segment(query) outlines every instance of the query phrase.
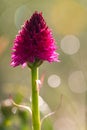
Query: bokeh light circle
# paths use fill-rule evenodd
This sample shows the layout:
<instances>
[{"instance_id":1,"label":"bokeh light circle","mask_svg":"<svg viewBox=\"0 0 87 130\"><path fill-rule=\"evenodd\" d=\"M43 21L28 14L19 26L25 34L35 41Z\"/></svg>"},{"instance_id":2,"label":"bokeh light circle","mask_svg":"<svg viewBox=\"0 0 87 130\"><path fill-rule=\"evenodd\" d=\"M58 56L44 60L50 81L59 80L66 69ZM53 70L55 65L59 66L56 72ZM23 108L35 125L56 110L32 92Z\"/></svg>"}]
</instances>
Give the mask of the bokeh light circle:
<instances>
[{"instance_id":1,"label":"bokeh light circle","mask_svg":"<svg viewBox=\"0 0 87 130\"><path fill-rule=\"evenodd\" d=\"M56 130L60 129L58 130L77 130L78 129L76 124L75 121L68 117L60 117L59 119L55 121L54 125L54 129Z\"/></svg>"},{"instance_id":2,"label":"bokeh light circle","mask_svg":"<svg viewBox=\"0 0 87 130\"><path fill-rule=\"evenodd\" d=\"M80 46L80 42L78 38L76 36L72 35L68 35L66 36L61 40L61 44L60 45L63 52L70 55L74 54L79 50Z\"/></svg>"},{"instance_id":3,"label":"bokeh light circle","mask_svg":"<svg viewBox=\"0 0 87 130\"><path fill-rule=\"evenodd\" d=\"M18 8L17 9L15 13L15 24L18 30L19 28L20 30L21 25L23 25L24 21L29 18L29 14L30 12L26 5L23 5Z\"/></svg>"},{"instance_id":4,"label":"bokeh light circle","mask_svg":"<svg viewBox=\"0 0 87 130\"><path fill-rule=\"evenodd\" d=\"M55 74L54 74L50 76L49 75L48 82L49 86L53 88L59 87L59 86L61 82L61 80L59 76Z\"/></svg>"},{"instance_id":5,"label":"bokeh light circle","mask_svg":"<svg viewBox=\"0 0 87 130\"><path fill-rule=\"evenodd\" d=\"M84 75L82 71L76 71L74 72L70 75L68 80L69 86L72 91L76 93L82 93L87 91L87 87Z\"/></svg>"}]
</instances>

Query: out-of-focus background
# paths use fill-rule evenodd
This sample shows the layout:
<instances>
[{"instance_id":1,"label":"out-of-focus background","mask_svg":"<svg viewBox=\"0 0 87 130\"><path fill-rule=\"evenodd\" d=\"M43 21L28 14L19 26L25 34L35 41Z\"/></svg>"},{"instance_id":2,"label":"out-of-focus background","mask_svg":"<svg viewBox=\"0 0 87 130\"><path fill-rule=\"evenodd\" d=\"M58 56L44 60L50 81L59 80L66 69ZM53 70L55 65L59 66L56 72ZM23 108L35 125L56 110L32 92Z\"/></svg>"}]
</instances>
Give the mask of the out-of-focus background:
<instances>
[{"instance_id":1,"label":"out-of-focus background","mask_svg":"<svg viewBox=\"0 0 87 130\"><path fill-rule=\"evenodd\" d=\"M10 67L11 55L11 48L13 44L13 40L18 31L23 24L25 20L30 18L30 17L34 11L42 11L48 26L53 30L53 34L56 40L57 45L59 46L59 50L61 62L59 63L55 63L49 64L51 63L45 62L40 68L40 77L44 76L44 80L43 85L40 91L40 106L42 117L47 114L53 111L56 111L55 114L48 118L44 121L42 126L42 130L87 130L87 99L86 101L87 95L87 58L87 0L42 0L44 1L38 0L0 0L0 130L31 130L31 121L27 111L19 109L11 104L8 98L11 94L16 103L29 105L31 97L31 80L30 71L27 67L22 70L21 66L14 68Z\"/></svg>"}]
</instances>

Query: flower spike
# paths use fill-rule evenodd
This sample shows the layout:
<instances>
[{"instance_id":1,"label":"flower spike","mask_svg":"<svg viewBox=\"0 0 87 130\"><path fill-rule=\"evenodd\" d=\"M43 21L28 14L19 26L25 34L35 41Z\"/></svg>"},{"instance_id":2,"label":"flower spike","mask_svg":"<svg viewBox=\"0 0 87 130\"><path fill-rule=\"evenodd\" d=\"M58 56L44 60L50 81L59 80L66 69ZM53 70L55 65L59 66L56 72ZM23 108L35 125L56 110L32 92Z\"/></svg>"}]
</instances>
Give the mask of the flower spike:
<instances>
[{"instance_id":1,"label":"flower spike","mask_svg":"<svg viewBox=\"0 0 87 130\"><path fill-rule=\"evenodd\" d=\"M14 44L12 48L13 52L12 51L11 64L14 67L21 65L24 67L25 67L27 63L31 68L33 63L37 62L36 66L37 65L38 66L44 62L42 61L54 62L58 62L59 60L58 55L60 54L56 53L56 51L57 49L54 38L53 38L51 30L50 30L46 24L46 23L42 15L43 14L36 11L31 17L29 21L28 19L24 24L16 37L14 41Z\"/></svg>"}]
</instances>

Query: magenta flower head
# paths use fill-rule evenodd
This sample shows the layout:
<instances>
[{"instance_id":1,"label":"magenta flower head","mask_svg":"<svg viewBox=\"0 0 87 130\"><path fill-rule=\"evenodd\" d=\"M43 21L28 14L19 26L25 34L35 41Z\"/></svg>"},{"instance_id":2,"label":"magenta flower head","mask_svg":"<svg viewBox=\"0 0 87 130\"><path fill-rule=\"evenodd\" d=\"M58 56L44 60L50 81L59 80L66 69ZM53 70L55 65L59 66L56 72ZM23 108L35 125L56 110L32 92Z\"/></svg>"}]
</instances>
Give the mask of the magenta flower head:
<instances>
[{"instance_id":1,"label":"magenta flower head","mask_svg":"<svg viewBox=\"0 0 87 130\"><path fill-rule=\"evenodd\" d=\"M38 13L37 11L31 16L30 20L27 20L24 24L16 37L14 41L14 44L12 50L13 50L12 55L11 65L14 67L20 65L25 66L27 64L35 64L33 63L38 62L38 64L44 62L42 61L55 62L55 61L57 62L59 61L58 57L58 53L55 52L57 49L54 38L53 38L51 30L50 30L46 24L46 23L42 15L42 13Z\"/></svg>"}]
</instances>

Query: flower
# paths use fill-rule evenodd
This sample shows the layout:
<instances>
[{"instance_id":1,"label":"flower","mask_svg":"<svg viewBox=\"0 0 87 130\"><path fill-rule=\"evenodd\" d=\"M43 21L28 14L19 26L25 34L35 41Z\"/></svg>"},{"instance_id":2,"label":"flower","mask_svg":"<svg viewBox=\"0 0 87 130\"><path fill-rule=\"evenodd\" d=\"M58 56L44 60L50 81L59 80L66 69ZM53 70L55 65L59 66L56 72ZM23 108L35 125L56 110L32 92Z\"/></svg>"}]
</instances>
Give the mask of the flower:
<instances>
[{"instance_id":1,"label":"flower","mask_svg":"<svg viewBox=\"0 0 87 130\"><path fill-rule=\"evenodd\" d=\"M58 56L59 54L55 52L57 49L54 38L53 38L51 30L50 30L46 24L46 23L42 15L42 13L38 13L37 11L31 16L30 20L27 20L24 24L16 37L14 41L14 44L12 50L13 50L11 58L11 65L14 67L20 65L24 66L28 63L30 63L31 64L36 62L37 61L43 61L41 62L45 61L52 62L56 61L57 62L59 61Z\"/></svg>"}]
</instances>

